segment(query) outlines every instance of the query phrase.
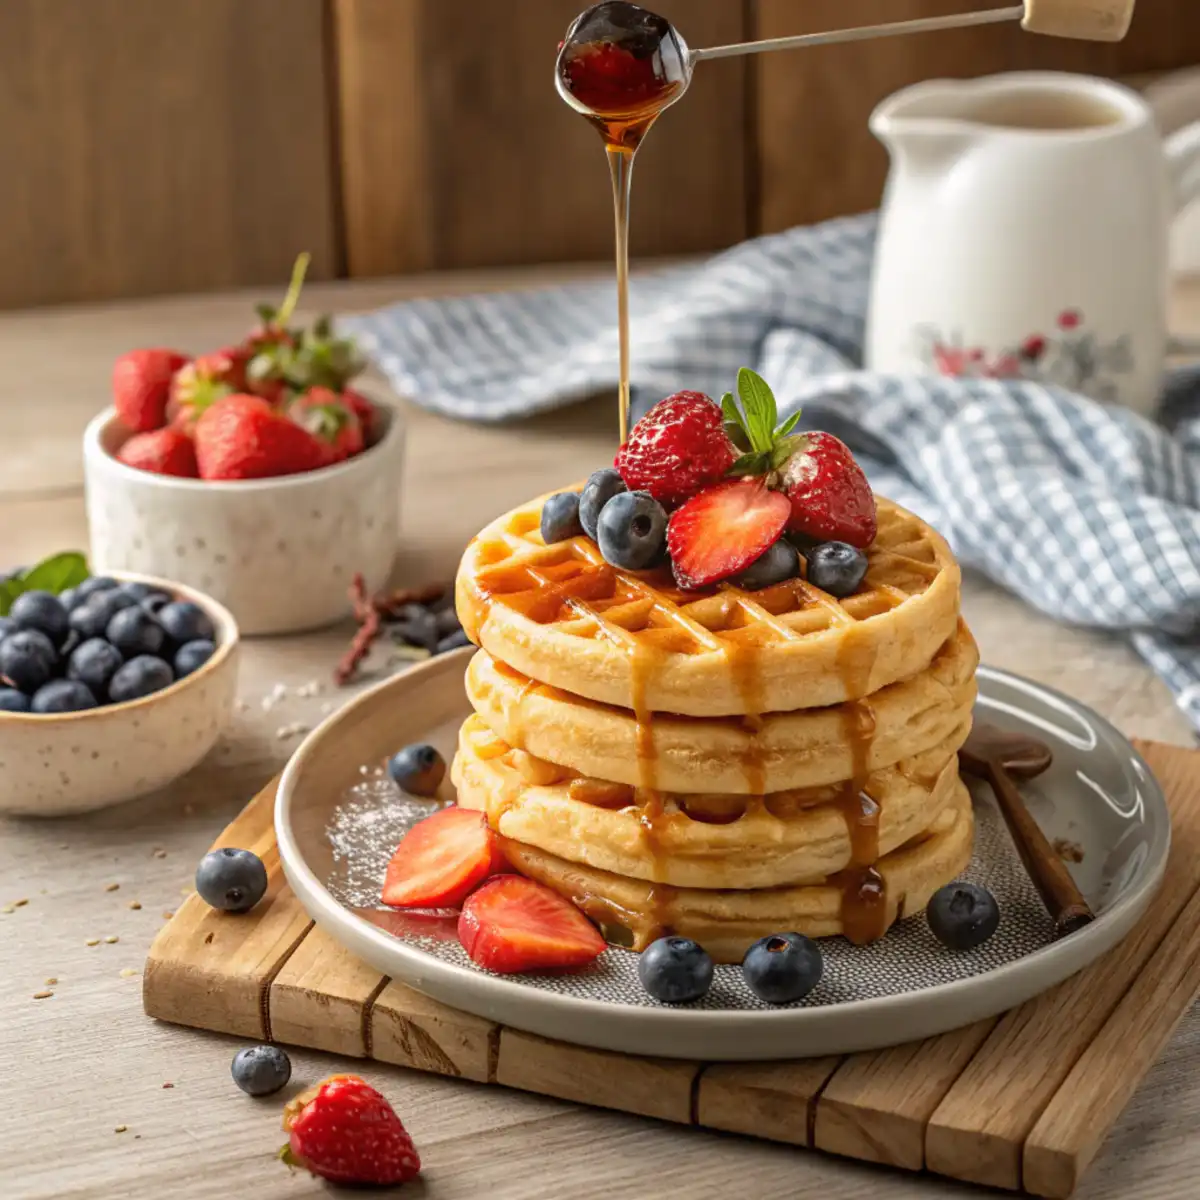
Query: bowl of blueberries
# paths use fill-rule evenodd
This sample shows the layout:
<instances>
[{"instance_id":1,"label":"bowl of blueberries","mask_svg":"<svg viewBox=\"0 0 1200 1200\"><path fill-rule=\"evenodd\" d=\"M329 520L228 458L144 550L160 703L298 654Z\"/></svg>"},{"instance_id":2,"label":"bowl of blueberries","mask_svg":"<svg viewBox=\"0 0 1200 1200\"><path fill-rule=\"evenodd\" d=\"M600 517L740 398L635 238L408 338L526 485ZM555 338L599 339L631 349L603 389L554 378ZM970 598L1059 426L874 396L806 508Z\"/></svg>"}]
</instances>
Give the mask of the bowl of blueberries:
<instances>
[{"instance_id":1,"label":"bowl of blueberries","mask_svg":"<svg viewBox=\"0 0 1200 1200\"><path fill-rule=\"evenodd\" d=\"M0 812L18 815L68 815L110 806L152 792L186 773L212 748L231 718L236 695L238 630L232 615L211 598L174 582L124 572L92 576L82 555L68 552L0 578Z\"/></svg>"}]
</instances>

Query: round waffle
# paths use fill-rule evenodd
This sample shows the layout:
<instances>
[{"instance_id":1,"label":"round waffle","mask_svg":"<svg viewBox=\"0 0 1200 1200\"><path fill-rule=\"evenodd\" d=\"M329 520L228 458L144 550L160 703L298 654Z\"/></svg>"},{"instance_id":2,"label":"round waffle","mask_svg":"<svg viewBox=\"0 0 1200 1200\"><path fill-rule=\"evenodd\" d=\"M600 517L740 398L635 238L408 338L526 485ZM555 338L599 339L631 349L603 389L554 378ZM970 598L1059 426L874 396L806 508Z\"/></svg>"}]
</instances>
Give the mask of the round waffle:
<instances>
[{"instance_id":1,"label":"round waffle","mask_svg":"<svg viewBox=\"0 0 1200 1200\"><path fill-rule=\"evenodd\" d=\"M460 805L485 811L493 828L508 840L608 873L687 888L712 889L753 889L819 883L857 861L872 861L911 841L932 826L952 797L958 782L956 751L967 733L967 724L941 745L867 776L860 789L838 785L774 793L766 796L646 794L627 786L573 775L511 748L473 715L463 725L452 771Z\"/></svg>"},{"instance_id":2,"label":"round waffle","mask_svg":"<svg viewBox=\"0 0 1200 1200\"><path fill-rule=\"evenodd\" d=\"M921 672L956 629L962 576L948 546L932 528L892 502L878 498L878 535L869 550L866 579L854 595L840 600L798 578L752 593L727 584L696 592L680 591L665 571L631 574L605 564L595 543L583 536L546 546L539 533L542 497L498 518L477 535L464 553L456 583L457 612L469 637L493 656L531 678L583 697L629 709L700 716L755 714L825 706L860 698Z\"/></svg>"},{"instance_id":3,"label":"round waffle","mask_svg":"<svg viewBox=\"0 0 1200 1200\"><path fill-rule=\"evenodd\" d=\"M630 711L573 696L559 689L536 684L482 651L472 657L465 682L471 704L492 730L511 745L584 775L636 786L650 786L667 791L754 794L840 782L937 746L968 722L975 696L978 650L967 628L960 623L956 633L913 678L892 684L867 699L828 708L776 713L751 721L658 716L641 725Z\"/></svg>"},{"instance_id":4,"label":"round waffle","mask_svg":"<svg viewBox=\"0 0 1200 1200\"><path fill-rule=\"evenodd\" d=\"M696 940L719 962L739 962L751 943L774 932L795 931L815 938L847 933L856 941L873 940L899 919L922 911L935 891L958 876L968 864L972 847L974 822L969 793L961 781L955 784L948 803L926 834L880 859L875 868L884 885L873 903L877 908L864 923L857 873L816 885L743 891L670 888L601 871L565 860L521 843L506 842L505 853L518 871L555 889L596 920L610 941L640 950L667 931Z\"/></svg>"}]
</instances>

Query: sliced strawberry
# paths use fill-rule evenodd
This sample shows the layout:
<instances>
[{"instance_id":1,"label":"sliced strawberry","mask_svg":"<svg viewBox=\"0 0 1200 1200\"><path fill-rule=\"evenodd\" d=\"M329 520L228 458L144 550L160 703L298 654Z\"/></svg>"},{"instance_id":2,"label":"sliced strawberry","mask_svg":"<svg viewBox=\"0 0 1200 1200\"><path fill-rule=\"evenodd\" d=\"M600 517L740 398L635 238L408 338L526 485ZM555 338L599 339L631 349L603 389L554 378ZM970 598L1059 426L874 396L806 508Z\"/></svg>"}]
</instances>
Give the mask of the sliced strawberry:
<instances>
[{"instance_id":1,"label":"sliced strawberry","mask_svg":"<svg viewBox=\"0 0 1200 1200\"><path fill-rule=\"evenodd\" d=\"M860 549L867 549L878 531L874 496L865 476L848 447L836 437L826 432L815 431L804 434L800 447L785 462L779 472L780 484L792 506L787 528L820 541L842 541Z\"/></svg>"},{"instance_id":2,"label":"sliced strawberry","mask_svg":"<svg viewBox=\"0 0 1200 1200\"><path fill-rule=\"evenodd\" d=\"M490 874L497 870L502 861L498 840L482 812L452 806L436 812L417 823L406 833L389 864L382 892L382 902L395 907L408 908L456 907Z\"/></svg>"},{"instance_id":3,"label":"sliced strawberry","mask_svg":"<svg viewBox=\"0 0 1200 1200\"><path fill-rule=\"evenodd\" d=\"M677 583L685 589L700 588L735 575L747 567L775 543L783 532L792 508L786 496L770 489L759 479L739 479L724 482L707 489L691 499L673 514L668 524L667 543Z\"/></svg>"},{"instance_id":4,"label":"sliced strawberry","mask_svg":"<svg viewBox=\"0 0 1200 1200\"><path fill-rule=\"evenodd\" d=\"M481 967L499 973L578 968L595 959L607 946L602 936L577 907L545 885L518 875L501 875L482 886L467 899L458 922L458 938L471 959Z\"/></svg>"}]
</instances>

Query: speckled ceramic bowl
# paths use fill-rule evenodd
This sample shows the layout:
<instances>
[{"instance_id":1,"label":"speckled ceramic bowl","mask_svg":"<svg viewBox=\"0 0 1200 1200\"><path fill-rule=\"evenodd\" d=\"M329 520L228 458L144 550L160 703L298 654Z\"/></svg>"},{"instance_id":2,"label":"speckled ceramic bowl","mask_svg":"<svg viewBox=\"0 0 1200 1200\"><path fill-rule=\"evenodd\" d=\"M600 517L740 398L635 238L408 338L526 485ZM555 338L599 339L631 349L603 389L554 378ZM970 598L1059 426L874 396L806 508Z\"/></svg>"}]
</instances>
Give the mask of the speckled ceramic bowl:
<instances>
[{"instance_id":1,"label":"speckled ceramic bowl","mask_svg":"<svg viewBox=\"0 0 1200 1200\"><path fill-rule=\"evenodd\" d=\"M201 606L216 626L216 652L202 667L164 690L130 702L61 715L37 715L0 712L0 813L27 816L57 816L75 814L111 806L159 789L188 772L212 749L231 718L237 687L238 628L231 614L208 596L172 581L129 572L105 571L123 580L140 581Z\"/></svg>"},{"instance_id":2,"label":"speckled ceramic bowl","mask_svg":"<svg viewBox=\"0 0 1200 1200\"><path fill-rule=\"evenodd\" d=\"M171 578L211 595L233 613L244 635L291 633L331 624L349 612L348 588L354 572L361 572L371 592L385 586L399 543L399 493L403 448L403 427L396 410L377 405L380 436L367 451L346 462L313 472L264 480L209 482L158 475L124 466L114 456L129 435L110 408L92 421L83 438L92 566L99 572L129 571Z\"/></svg>"}]
</instances>

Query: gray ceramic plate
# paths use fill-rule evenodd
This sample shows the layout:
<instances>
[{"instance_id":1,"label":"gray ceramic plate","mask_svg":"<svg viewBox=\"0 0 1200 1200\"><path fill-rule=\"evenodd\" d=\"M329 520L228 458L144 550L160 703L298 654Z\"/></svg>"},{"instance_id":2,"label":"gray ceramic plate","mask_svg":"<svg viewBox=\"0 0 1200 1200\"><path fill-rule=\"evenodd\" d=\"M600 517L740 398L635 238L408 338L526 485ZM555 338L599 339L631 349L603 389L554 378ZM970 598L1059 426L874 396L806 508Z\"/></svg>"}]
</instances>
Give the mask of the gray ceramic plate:
<instances>
[{"instance_id":1,"label":"gray ceramic plate","mask_svg":"<svg viewBox=\"0 0 1200 1200\"><path fill-rule=\"evenodd\" d=\"M952 954L933 941L922 916L901 923L873 947L854 947L839 938L822 942L827 967L821 983L799 1006L766 1008L746 989L737 966L719 967L711 994L697 1006L670 1009L649 1000L636 983L636 955L613 947L586 971L570 975L499 977L475 969L452 937L453 920L375 911L384 868L402 832L429 807L401 794L378 769L388 754L409 741L432 741L450 758L458 726L469 710L461 681L469 650L436 659L379 685L333 716L307 738L284 771L274 819L282 861L291 886L315 921L376 968L451 1006L547 1037L633 1054L720 1060L772 1059L853 1052L931 1036L1006 1010L1058 983L1111 948L1141 916L1161 880L1169 844L1169 818L1160 788L1130 744L1101 717L1063 695L1002 672L981 668L977 718L1043 738L1055 752L1052 770L1024 789L1028 802L1049 837L1067 842L1082 858L1070 869L1099 916L1089 927L1055 943L1047 920L988 795L976 792L977 851L966 876L992 888L1004 913L999 931L985 946L968 954Z\"/></svg>"}]
</instances>

